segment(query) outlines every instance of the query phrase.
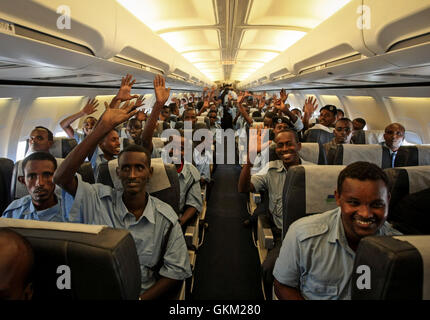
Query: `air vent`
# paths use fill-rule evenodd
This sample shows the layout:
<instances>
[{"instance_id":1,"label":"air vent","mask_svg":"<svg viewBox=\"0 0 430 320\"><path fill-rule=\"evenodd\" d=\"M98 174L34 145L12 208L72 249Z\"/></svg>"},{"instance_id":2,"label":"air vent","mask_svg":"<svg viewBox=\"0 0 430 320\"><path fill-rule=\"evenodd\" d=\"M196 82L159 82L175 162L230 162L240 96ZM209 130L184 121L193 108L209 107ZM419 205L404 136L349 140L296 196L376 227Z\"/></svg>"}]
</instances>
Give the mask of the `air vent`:
<instances>
[{"instance_id":1,"label":"air vent","mask_svg":"<svg viewBox=\"0 0 430 320\"><path fill-rule=\"evenodd\" d=\"M115 56L112 60L115 62L119 63L136 68L145 70L149 72L160 74L164 74L164 71L160 69L150 66L146 65L127 59L117 56Z\"/></svg>"},{"instance_id":2,"label":"air vent","mask_svg":"<svg viewBox=\"0 0 430 320\"><path fill-rule=\"evenodd\" d=\"M355 61L360 60L364 57L360 54L356 54L354 55L329 62L316 66L305 69L300 71L299 74L306 74L321 70L327 68L336 66Z\"/></svg>"},{"instance_id":3,"label":"air vent","mask_svg":"<svg viewBox=\"0 0 430 320\"><path fill-rule=\"evenodd\" d=\"M89 48L82 45L78 44L62 39L31 29L15 24L14 26L16 35L34 40L54 45L60 47L75 51L94 56L94 53Z\"/></svg>"},{"instance_id":4,"label":"air vent","mask_svg":"<svg viewBox=\"0 0 430 320\"><path fill-rule=\"evenodd\" d=\"M378 74L377 76L397 77L408 78L413 79L417 79L430 80L430 76L420 75L411 74L393 73L384 73L382 74Z\"/></svg>"},{"instance_id":5,"label":"air vent","mask_svg":"<svg viewBox=\"0 0 430 320\"><path fill-rule=\"evenodd\" d=\"M77 75L68 75L64 76L48 77L41 77L33 78L31 79L38 80L48 81L59 80L65 80L77 78L90 77L95 77L99 75L89 74L79 74Z\"/></svg>"},{"instance_id":6,"label":"air vent","mask_svg":"<svg viewBox=\"0 0 430 320\"><path fill-rule=\"evenodd\" d=\"M430 33L428 33L423 35L401 41L390 46L387 51L388 52L396 51L418 45L424 44L426 43L430 43Z\"/></svg>"},{"instance_id":7,"label":"air vent","mask_svg":"<svg viewBox=\"0 0 430 320\"><path fill-rule=\"evenodd\" d=\"M20 65L8 62L4 62L0 61L0 69L10 69L19 68L28 67L24 65Z\"/></svg>"},{"instance_id":8,"label":"air vent","mask_svg":"<svg viewBox=\"0 0 430 320\"><path fill-rule=\"evenodd\" d=\"M334 79L334 81L345 82L363 83L371 83L382 84L386 82L382 81L377 81L367 80L351 79Z\"/></svg>"}]
</instances>

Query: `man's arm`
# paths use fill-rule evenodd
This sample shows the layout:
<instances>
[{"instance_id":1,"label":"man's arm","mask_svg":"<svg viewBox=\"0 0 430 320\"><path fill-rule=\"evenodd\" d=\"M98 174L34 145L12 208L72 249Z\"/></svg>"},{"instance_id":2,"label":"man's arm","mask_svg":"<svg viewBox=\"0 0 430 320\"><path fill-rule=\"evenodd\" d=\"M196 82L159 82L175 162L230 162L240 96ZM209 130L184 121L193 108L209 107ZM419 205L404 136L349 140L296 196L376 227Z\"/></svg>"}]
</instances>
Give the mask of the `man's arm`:
<instances>
[{"instance_id":1,"label":"man's arm","mask_svg":"<svg viewBox=\"0 0 430 320\"><path fill-rule=\"evenodd\" d=\"M297 288L293 288L282 284L275 279L274 282L274 289L275 293L279 300L304 300L304 299L300 292Z\"/></svg>"},{"instance_id":2,"label":"man's arm","mask_svg":"<svg viewBox=\"0 0 430 320\"><path fill-rule=\"evenodd\" d=\"M179 291L179 287L182 281L180 280L176 280L164 277L160 277L160 279L150 288L140 296L141 301L142 300L153 300L162 298L165 299L171 298L170 299L176 298L169 296L171 297L165 295L174 294L177 288Z\"/></svg>"},{"instance_id":3,"label":"man's arm","mask_svg":"<svg viewBox=\"0 0 430 320\"><path fill-rule=\"evenodd\" d=\"M87 116L97 111L98 102L95 98L93 99L89 99L83 109L76 113L64 119L59 123L62 128L70 138L74 138L74 130L71 126L72 123L78 119L82 117Z\"/></svg>"},{"instance_id":4,"label":"man's arm","mask_svg":"<svg viewBox=\"0 0 430 320\"><path fill-rule=\"evenodd\" d=\"M54 182L70 194L74 196L76 194L78 182L75 178L75 174L89 153L94 150L101 139L108 133L118 125L127 120L136 114L138 110L135 110L143 100L139 100L134 103L127 102L122 108L117 107L115 108L108 107L103 114L97 125L82 143L78 144L71 152L56 170L54 176Z\"/></svg>"},{"instance_id":5,"label":"man's arm","mask_svg":"<svg viewBox=\"0 0 430 320\"><path fill-rule=\"evenodd\" d=\"M238 190L240 193L255 192L255 188L251 182L251 171L252 165L249 160L249 157L247 163L243 165L240 176L238 184Z\"/></svg>"},{"instance_id":6,"label":"man's arm","mask_svg":"<svg viewBox=\"0 0 430 320\"><path fill-rule=\"evenodd\" d=\"M161 111L164 105L168 99L170 94L170 88L166 89L165 86L165 79L160 75L156 75L154 82L154 90L156 97L156 102L148 119L145 124L144 130L142 134L142 138L143 146L152 152L153 147L152 142L152 138L154 131L156 128L158 119Z\"/></svg>"}]
</instances>

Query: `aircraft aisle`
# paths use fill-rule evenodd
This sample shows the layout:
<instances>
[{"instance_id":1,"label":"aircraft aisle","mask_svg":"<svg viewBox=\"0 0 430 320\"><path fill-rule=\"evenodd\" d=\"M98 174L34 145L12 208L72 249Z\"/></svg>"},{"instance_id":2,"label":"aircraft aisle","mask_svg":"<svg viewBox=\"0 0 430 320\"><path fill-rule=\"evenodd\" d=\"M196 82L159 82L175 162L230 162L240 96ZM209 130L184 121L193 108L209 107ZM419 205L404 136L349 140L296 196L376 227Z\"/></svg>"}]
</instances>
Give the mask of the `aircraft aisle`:
<instances>
[{"instance_id":1,"label":"aircraft aisle","mask_svg":"<svg viewBox=\"0 0 430 320\"><path fill-rule=\"evenodd\" d=\"M207 220L209 228L206 232L205 239L197 254L194 285L192 297L195 300L230 300L250 300L263 299L260 276L260 264L257 251L252 240L251 229L243 227L242 222L248 215L244 196L237 192L237 185L240 174L240 165L218 165L214 175L215 183L208 203Z\"/></svg>"}]
</instances>

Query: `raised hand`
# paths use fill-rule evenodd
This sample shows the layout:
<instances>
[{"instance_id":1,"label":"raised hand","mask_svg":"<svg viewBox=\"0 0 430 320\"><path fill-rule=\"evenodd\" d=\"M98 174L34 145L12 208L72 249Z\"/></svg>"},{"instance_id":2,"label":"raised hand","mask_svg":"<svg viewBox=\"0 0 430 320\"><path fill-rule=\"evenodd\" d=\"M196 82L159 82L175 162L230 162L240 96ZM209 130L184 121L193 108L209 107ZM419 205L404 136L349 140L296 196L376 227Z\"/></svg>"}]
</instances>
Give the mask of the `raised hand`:
<instances>
[{"instance_id":1,"label":"raised hand","mask_svg":"<svg viewBox=\"0 0 430 320\"><path fill-rule=\"evenodd\" d=\"M136 114L138 111L135 109L139 106L136 106L140 103L138 99L133 103L129 100L120 107L120 104L118 103L108 105L106 101L105 104L106 109L101 118L100 122L104 125L109 128L113 128L126 121Z\"/></svg>"},{"instance_id":2,"label":"raised hand","mask_svg":"<svg viewBox=\"0 0 430 320\"><path fill-rule=\"evenodd\" d=\"M165 89L165 78L160 75L156 75L154 79L154 89L156 97L156 102L159 106L163 106L169 98L170 94L170 88Z\"/></svg>"},{"instance_id":3,"label":"raised hand","mask_svg":"<svg viewBox=\"0 0 430 320\"><path fill-rule=\"evenodd\" d=\"M97 100L94 97L93 99L89 99L87 103L82 110L82 111L85 115L89 115L97 111L97 108L99 104Z\"/></svg>"},{"instance_id":4,"label":"raised hand","mask_svg":"<svg viewBox=\"0 0 430 320\"><path fill-rule=\"evenodd\" d=\"M285 102L287 99L289 94L286 93L285 89L282 89L280 92L280 98L282 101L282 102L286 103Z\"/></svg>"},{"instance_id":5,"label":"raised hand","mask_svg":"<svg viewBox=\"0 0 430 320\"><path fill-rule=\"evenodd\" d=\"M147 119L147 113L146 115L145 111L141 110L142 111L138 111L136 114L136 119L140 121L146 121Z\"/></svg>"},{"instance_id":6,"label":"raised hand","mask_svg":"<svg viewBox=\"0 0 430 320\"><path fill-rule=\"evenodd\" d=\"M132 95L130 94L132 86L135 84L136 80L132 80L132 76L128 73L125 78L124 76L122 79L121 86L115 98L121 102L133 99L138 97L138 95Z\"/></svg>"},{"instance_id":7,"label":"raised hand","mask_svg":"<svg viewBox=\"0 0 430 320\"><path fill-rule=\"evenodd\" d=\"M315 98L310 97L306 99L305 102L303 109L304 113L311 115L315 112L318 107L318 105L316 102L316 98Z\"/></svg>"}]
</instances>

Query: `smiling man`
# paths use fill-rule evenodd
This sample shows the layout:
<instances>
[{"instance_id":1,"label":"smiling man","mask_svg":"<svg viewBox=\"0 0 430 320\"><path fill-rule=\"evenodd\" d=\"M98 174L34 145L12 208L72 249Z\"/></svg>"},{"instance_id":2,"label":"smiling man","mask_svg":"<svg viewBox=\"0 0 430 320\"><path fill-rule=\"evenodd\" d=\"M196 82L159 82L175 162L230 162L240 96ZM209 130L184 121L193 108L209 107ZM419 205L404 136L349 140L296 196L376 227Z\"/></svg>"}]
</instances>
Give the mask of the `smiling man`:
<instances>
[{"instance_id":1,"label":"smiling man","mask_svg":"<svg viewBox=\"0 0 430 320\"><path fill-rule=\"evenodd\" d=\"M35 152L22 161L23 176L18 177L19 182L25 185L29 194L12 202L4 212L2 217L20 219L26 219L46 221L65 221L61 208L61 198L55 194L55 185L53 181L53 176L57 166L56 160L51 154L44 152Z\"/></svg>"},{"instance_id":2,"label":"smiling man","mask_svg":"<svg viewBox=\"0 0 430 320\"><path fill-rule=\"evenodd\" d=\"M398 231L392 228L386 221L390 196L388 189L388 178L384 171L375 165L367 162L356 162L346 167L339 175L335 197L339 207L333 210L300 219L291 225L283 241L282 247L273 272L275 279L274 285L276 294L279 299L293 300L310 299L351 299L351 276L353 269L355 254L360 240L366 236L377 235L400 235Z\"/></svg>"},{"instance_id":3,"label":"smiling man","mask_svg":"<svg viewBox=\"0 0 430 320\"><path fill-rule=\"evenodd\" d=\"M250 144L248 151L248 161L243 166L239 180L238 189L240 193L249 192L267 192L269 196L269 214L274 240L274 247L269 251L265 260L262 265L262 270L265 286L266 296L271 296L271 288L273 281L272 271L282 243L281 238L283 220L282 222L283 211L282 204L283 188L288 169L293 166L300 165L314 165L313 163L307 162L300 158L299 153L301 146L295 131L287 129L278 133L275 138L274 142L276 146L275 152L279 160L270 161L268 165L257 173L251 176L252 163L249 154L257 154L258 148L255 150L256 146Z\"/></svg>"},{"instance_id":4,"label":"smiling man","mask_svg":"<svg viewBox=\"0 0 430 320\"><path fill-rule=\"evenodd\" d=\"M395 160L397 153L398 150L402 144L405 138L405 128L399 123L392 123L385 128L384 139L386 141L379 143L382 145L388 148L390 152L391 162L392 167L394 167Z\"/></svg>"}]
</instances>

